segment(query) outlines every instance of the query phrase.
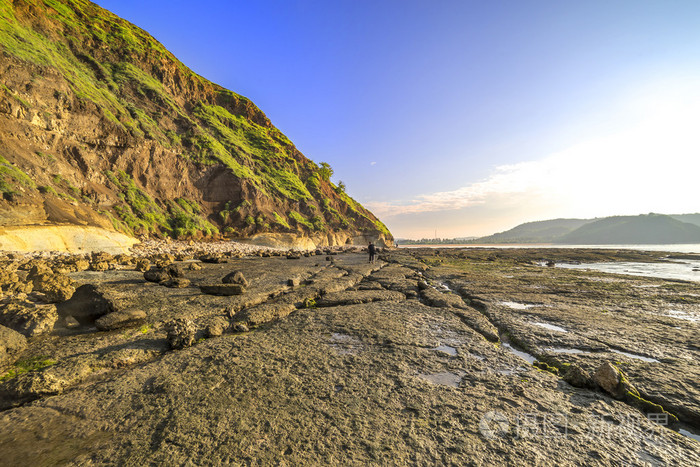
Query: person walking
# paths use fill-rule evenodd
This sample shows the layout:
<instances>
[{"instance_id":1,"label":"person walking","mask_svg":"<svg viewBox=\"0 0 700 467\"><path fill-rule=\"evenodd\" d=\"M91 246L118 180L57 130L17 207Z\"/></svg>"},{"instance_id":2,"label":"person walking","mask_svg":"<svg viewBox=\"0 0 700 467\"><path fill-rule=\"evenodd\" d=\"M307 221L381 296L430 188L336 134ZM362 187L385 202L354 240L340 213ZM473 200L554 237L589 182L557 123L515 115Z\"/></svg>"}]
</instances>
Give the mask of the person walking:
<instances>
[{"instance_id":1,"label":"person walking","mask_svg":"<svg viewBox=\"0 0 700 467\"><path fill-rule=\"evenodd\" d=\"M375 262L376 250L375 245L371 242L370 242L368 247L369 257L369 261L370 263L374 263Z\"/></svg>"}]
</instances>

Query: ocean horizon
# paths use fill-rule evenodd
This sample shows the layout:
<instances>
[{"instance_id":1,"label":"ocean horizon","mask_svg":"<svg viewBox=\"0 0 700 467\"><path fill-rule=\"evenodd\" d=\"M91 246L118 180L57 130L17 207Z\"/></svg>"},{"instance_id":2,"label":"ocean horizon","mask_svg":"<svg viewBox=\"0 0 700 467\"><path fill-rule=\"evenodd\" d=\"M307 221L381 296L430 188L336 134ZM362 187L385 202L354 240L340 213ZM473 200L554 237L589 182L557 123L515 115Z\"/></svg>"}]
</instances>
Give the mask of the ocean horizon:
<instances>
[{"instance_id":1,"label":"ocean horizon","mask_svg":"<svg viewBox=\"0 0 700 467\"><path fill-rule=\"evenodd\" d=\"M547 248L570 249L603 249L620 250L657 251L675 253L700 254L700 244L648 244L644 245L636 244L620 244L586 245L552 244L540 243L536 244L529 243L525 244L413 244L407 245L399 244L399 248L493 248L504 249L527 248Z\"/></svg>"}]
</instances>

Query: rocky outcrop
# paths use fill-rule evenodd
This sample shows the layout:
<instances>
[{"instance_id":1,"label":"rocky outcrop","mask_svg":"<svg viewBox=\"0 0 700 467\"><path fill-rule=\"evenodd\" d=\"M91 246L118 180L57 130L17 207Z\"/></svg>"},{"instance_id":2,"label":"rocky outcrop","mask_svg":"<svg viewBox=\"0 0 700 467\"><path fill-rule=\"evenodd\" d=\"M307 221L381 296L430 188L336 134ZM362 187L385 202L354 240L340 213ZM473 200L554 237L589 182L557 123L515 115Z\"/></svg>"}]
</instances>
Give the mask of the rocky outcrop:
<instances>
[{"instance_id":1,"label":"rocky outcrop","mask_svg":"<svg viewBox=\"0 0 700 467\"><path fill-rule=\"evenodd\" d=\"M0 304L0 324L12 329L22 334L27 337L33 337L39 335L48 333L52 331L58 319L58 315L56 306L52 304L44 305L26 300L14 299L7 302Z\"/></svg>"},{"instance_id":2,"label":"rocky outcrop","mask_svg":"<svg viewBox=\"0 0 700 467\"><path fill-rule=\"evenodd\" d=\"M137 235L196 238L223 236L249 239L253 243L314 248L318 246L392 242L391 234L377 218L330 181L332 168L308 160L250 100L196 75L144 31L90 2L59 0L48 2L9 2L0 19L3 58L0 64L0 144L4 151L0 157L0 229L0 250L86 250L107 248L123 252Z\"/></svg>"},{"instance_id":3,"label":"rocky outcrop","mask_svg":"<svg viewBox=\"0 0 700 467\"><path fill-rule=\"evenodd\" d=\"M62 318L70 317L74 319L82 325L91 325L100 317L119 310L109 291L101 287L90 284L86 284L78 288L71 299L58 305L57 309L59 314Z\"/></svg>"},{"instance_id":4,"label":"rocky outcrop","mask_svg":"<svg viewBox=\"0 0 700 467\"><path fill-rule=\"evenodd\" d=\"M599 274L533 266L513 267L515 259L537 253L508 251L503 260L486 261L487 254L476 250L460 260L456 252L443 265L428 261L435 256L415 253L414 262L392 252L383 256L392 263L368 264L365 253L331 254L333 262L309 253L291 261L282 256L229 258L229 263L204 263L199 270L183 269L194 284L219 283L228 274L241 271L249 283L244 294L232 296L203 295L197 287L175 290L144 281L139 270L123 268L73 273L74 280L92 282L121 309L97 318L96 326L131 310L146 314L115 332L98 332L91 327L61 331L47 339L29 339L22 354L15 353L0 378L0 460L9 465L76 464L252 464L524 465L697 465L700 461L696 441L651 420L667 414L670 426L678 405L667 405L677 387L690 410L698 405L696 342L690 338L695 325L660 316L658 302L651 311L638 309L640 293L650 300L660 296L658 288L641 287L657 279L635 279L612 286ZM498 325L513 346L493 345L466 316L473 312ZM638 350L664 361L648 362L613 352L632 336ZM694 301L695 285L676 282L665 292L677 307L681 296ZM418 287L420 279L423 292L410 299L394 288ZM464 303L440 296L451 294L441 283L459 290ZM568 332L554 331L531 323L555 322ZM514 347L534 354L539 361L530 365ZM503 305L506 299L534 305L524 309ZM419 280L417 272L424 260L430 265ZM575 347L578 352L558 353L559 347ZM642 339L653 331L663 339ZM35 264L22 263L19 275ZM53 271L61 261L46 261ZM612 302L616 311L601 312ZM566 293L551 293L554 285ZM481 312L471 307L479 299ZM652 397L665 399L655 406ZM644 387L657 390L645 395Z\"/></svg>"},{"instance_id":5,"label":"rocky outcrop","mask_svg":"<svg viewBox=\"0 0 700 467\"><path fill-rule=\"evenodd\" d=\"M16 360L18 356L27 346L26 339L23 335L7 327L0 325L0 369L5 367Z\"/></svg>"}]
</instances>

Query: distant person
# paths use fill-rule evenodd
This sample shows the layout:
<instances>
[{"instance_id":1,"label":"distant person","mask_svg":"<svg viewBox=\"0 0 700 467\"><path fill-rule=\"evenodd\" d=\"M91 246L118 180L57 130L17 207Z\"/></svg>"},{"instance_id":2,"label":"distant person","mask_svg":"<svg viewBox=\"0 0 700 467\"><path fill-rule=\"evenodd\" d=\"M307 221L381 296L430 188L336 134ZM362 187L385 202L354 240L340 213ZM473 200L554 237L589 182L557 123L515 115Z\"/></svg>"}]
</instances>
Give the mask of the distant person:
<instances>
[{"instance_id":1,"label":"distant person","mask_svg":"<svg viewBox=\"0 0 700 467\"><path fill-rule=\"evenodd\" d=\"M375 262L376 250L375 245L371 242L370 242L368 247L369 257L369 261L370 263L374 263Z\"/></svg>"}]
</instances>

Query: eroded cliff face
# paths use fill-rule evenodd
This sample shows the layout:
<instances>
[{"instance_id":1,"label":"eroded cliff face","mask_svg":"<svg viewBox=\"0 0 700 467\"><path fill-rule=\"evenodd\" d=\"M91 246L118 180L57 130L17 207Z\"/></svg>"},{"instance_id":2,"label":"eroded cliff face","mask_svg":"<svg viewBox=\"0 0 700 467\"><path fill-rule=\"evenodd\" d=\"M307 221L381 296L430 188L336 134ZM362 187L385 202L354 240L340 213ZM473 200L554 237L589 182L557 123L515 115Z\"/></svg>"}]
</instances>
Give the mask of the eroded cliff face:
<instances>
[{"instance_id":1,"label":"eroded cliff face","mask_svg":"<svg viewBox=\"0 0 700 467\"><path fill-rule=\"evenodd\" d=\"M146 32L85 0L0 0L0 225L67 224L96 226L135 235L205 236L221 234L236 237L249 237L262 234L287 234L308 238L345 239L391 241L391 235L380 221L330 181L331 168L311 162L283 135L252 102L193 73Z\"/></svg>"}]
</instances>

